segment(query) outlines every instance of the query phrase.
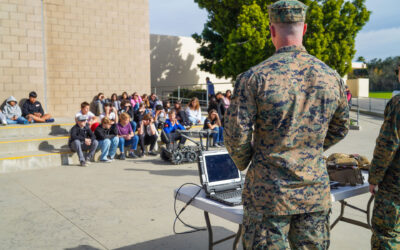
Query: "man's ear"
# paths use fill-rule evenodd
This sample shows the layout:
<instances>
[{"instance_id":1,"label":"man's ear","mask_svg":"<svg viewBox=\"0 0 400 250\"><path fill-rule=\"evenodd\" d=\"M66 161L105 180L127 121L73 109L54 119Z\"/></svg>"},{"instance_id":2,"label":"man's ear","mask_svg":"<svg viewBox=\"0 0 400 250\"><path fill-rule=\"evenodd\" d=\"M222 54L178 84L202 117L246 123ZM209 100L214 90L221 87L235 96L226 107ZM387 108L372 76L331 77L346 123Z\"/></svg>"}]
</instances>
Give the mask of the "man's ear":
<instances>
[{"instance_id":1,"label":"man's ear","mask_svg":"<svg viewBox=\"0 0 400 250\"><path fill-rule=\"evenodd\" d=\"M307 25L305 22L303 30L303 37L306 33L307 29Z\"/></svg>"},{"instance_id":2,"label":"man's ear","mask_svg":"<svg viewBox=\"0 0 400 250\"><path fill-rule=\"evenodd\" d=\"M276 29L275 28L272 24L269 26L270 28L271 37L274 37L275 39L276 35Z\"/></svg>"}]
</instances>

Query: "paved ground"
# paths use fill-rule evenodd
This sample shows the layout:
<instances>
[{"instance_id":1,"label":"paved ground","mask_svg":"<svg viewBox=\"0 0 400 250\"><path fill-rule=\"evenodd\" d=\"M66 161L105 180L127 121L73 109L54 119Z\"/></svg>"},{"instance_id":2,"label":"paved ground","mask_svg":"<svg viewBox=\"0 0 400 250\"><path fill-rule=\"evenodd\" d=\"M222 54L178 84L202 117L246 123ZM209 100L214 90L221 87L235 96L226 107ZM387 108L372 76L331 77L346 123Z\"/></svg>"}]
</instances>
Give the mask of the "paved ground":
<instances>
[{"instance_id":1,"label":"paved ground","mask_svg":"<svg viewBox=\"0 0 400 250\"><path fill-rule=\"evenodd\" d=\"M207 249L207 233L203 232L185 235L174 235L172 231L173 215L173 190L186 182L198 182L197 165L193 164L189 165L176 166L165 164L156 157L137 160L117 161L111 164L94 164L86 168L71 166L6 174L0 175L0 249L28 249L32 250L59 249L89 250L98 249L122 249L126 250L145 249ZM382 120L377 118L361 116L362 131L351 131L346 139L327 152L350 152L364 154L371 157ZM370 231L341 222L331 233L331 249L370 249ZM238 229L236 225L213 216L211 218L217 238L232 233ZM185 221L198 226L206 226L201 211L194 208L188 208L182 216ZM366 194L350 199L352 203L364 207L370 195ZM357 219L365 219L359 212L348 210L346 216ZM231 249L231 241L218 246L214 249ZM332 218L336 217L340 208L335 202ZM187 230L181 226L178 226L178 230Z\"/></svg>"}]
</instances>

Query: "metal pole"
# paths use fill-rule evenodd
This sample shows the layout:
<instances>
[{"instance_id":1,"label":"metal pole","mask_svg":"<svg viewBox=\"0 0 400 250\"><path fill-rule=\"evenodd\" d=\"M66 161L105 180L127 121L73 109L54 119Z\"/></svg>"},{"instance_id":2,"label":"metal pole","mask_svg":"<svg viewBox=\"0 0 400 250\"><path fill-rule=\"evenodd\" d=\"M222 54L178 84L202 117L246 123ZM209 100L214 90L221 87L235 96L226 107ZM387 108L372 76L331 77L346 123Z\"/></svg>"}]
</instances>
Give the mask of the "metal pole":
<instances>
[{"instance_id":1,"label":"metal pole","mask_svg":"<svg viewBox=\"0 0 400 250\"><path fill-rule=\"evenodd\" d=\"M208 87L208 83L206 86L206 102L207 108L209 105L209 96Z\"/></svg>"},{"instance_id":2,"label":"metal pole","mask_svg":"<svg viewBox=\"0 0 400 250\"><path fill-rule=\"evenodd\" d=\"M371 112L371 98L369 96L369 112Z\"/></svg>"},{"instance_id":3,"label":"metal pole","mask_svg":"<svg viewBox=\"0 0 400 250\"><path fill-rule=\"evenodd\" d=\"M41 0L41 11L42 17L41 15L42 29L42 43L43 67L43 74L44 80L43 78L43 83L44 91L43 89L44 97L44 104L46 112L48 112L48 108L47 91L47 68L46 63L47 65L46 56L46 51L45 32L44 13L44 2L45 1Z\"/></svg>"},{"instance_id":4,"label":"metal pole","mask_svg":"<svg viewBox=\"0 0 400 250\"><path fill-rule=\"evenodd\" d=\"M357 96L357 126L359 126L359 99Z\"/></svg>"},{"instance_id":5,"label":"metal pole","mask_svg":"<svg viewBox=\"0 0 400 250\"><path fill-rule=\"evenodd\" d=\"M178 101L180 98L180 86L178 86Z\"/></svg>"}]
</instances>

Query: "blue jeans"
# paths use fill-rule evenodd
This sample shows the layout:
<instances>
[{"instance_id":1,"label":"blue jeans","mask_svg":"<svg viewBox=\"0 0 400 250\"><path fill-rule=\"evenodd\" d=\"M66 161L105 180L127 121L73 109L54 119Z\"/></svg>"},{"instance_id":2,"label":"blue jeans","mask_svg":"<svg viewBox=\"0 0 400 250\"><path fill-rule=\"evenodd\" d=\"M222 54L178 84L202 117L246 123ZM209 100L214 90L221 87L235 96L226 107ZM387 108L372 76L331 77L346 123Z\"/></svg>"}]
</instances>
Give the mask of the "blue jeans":
<instances>
[{"instance_id":1,"label":"blue jeans","mask_svg":"<svg viewBox=\"0 0 400 250\"><path fill-rule=\"evenodd\" d=\"M115 138L109 139L99 140L98 149L102 150L101 151L101 153L100 160L103 161L107 160L107 156L111 157L110 158L110 159L114 159L118 145L119 141L118 137L116 136Z\"/></svg>"},{"instance_id":2,"label":"blue jeans","mask_svg":"<svg viewBox=\"0 0 400 250\"><path fill-rule=\"evenodd\" d=\"M131 149L136 151L139 140L139 138L136 134L135 136L130 139L131 140L126 141L123 137L119 137L119 143L118 147L119 147L121 153L124 153L124 147L127 146L131 146Z\"/></svg>"},{"instance_id":3,"label":"blue jeans","mask_svg":"<svg viewBox=\"0 0 400 250\"><path fill-rule=\"evenodd\" d=\"M16 120L6 119L7 124L28 124L28 120L25 118L21 116L22 117L18 117Z\"/></svg>"},{"instance_id":4,"label":"blue jeans","mask_svg":"<svg viewBox=\"0 0 400 250\"><path fill-rule=\"evenodd\" d=\"M137 124L135 121L130 121L130 122L133 132L136 132Z\"/></svg>"},{"instance_id":5,"label":"blue jeans","mask_svg":"<svg viewBox=\"0 0 400 250\"><path fill-rule=\"evenodd\" d=\"M223 138L223 127L214 127L216 128L212 129L218 133L213 133L213 141L214 145L216 143L223 143L224 139Z\"/></svg>"}]
</instances>

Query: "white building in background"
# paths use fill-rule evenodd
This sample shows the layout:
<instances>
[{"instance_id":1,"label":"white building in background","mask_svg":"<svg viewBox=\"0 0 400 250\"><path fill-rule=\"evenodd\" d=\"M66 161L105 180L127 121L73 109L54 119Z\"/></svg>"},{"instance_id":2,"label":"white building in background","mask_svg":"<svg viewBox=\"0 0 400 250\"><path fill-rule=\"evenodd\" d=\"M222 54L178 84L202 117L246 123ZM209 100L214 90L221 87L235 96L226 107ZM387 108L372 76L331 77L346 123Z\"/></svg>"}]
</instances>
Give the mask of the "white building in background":
<instances>
[{"instance_id":1,"label":"white building in background","mask_svg":"<svg viewBox=\"0 0 400 250\"><path fill-rule=\"evenodd\" d=\"M166 94L171 93L179 87L181 88L194 89L206 89L205 80L207 76L215 85L215 92L219 91L224 92L228 89L233 89L231 80L224 78L218 78L214 75L203 71L197 66L204 59L197 51L200 45L196 43L194 39L190 37L173 36L150 34L150 47L151 77L151 90L159 95L165 96Z\"/></svg>"},{"instance_id":2,"label":"white building in background","mask_svg":"<svg viewBox=\"0 0 400 250\"><path fill-rule=\"evenodd\" d=\"M347 74L344 78L346 84L349 88L351 93L352 93L353 97L369 97L369 80L368 78L348 79L347 78ZM366 69L367 67L366 63L360 62L352 62L352 69Z\"/></svg>"}]
</instances>

